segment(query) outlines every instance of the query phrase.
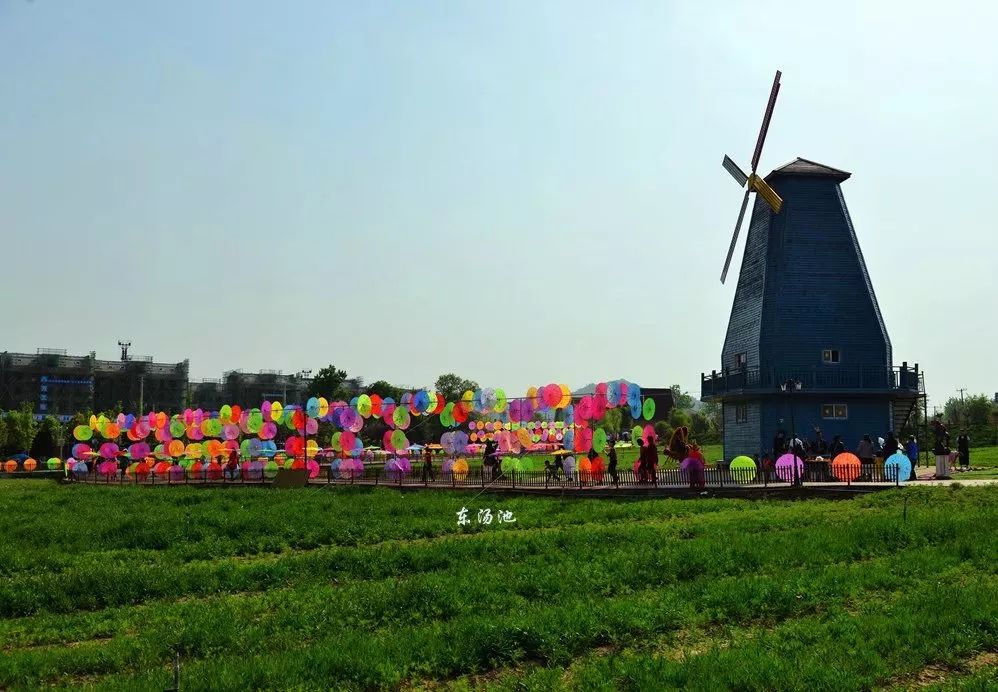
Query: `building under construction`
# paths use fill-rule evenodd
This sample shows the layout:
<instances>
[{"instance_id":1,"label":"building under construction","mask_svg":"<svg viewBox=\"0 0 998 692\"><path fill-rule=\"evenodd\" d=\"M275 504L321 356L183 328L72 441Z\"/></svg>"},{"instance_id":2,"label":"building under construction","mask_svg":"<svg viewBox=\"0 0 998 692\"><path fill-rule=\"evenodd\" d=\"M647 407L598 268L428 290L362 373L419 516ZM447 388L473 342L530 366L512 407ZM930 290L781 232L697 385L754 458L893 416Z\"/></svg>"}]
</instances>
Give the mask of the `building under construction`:
<instances>
[{"instance_id":1,"label":"building under construction","mask_svg":"<svg viewBox=\"0 0 998 692\"><path fill-rule=\"evenodd\" d=\"M201 408L205 410L216 410L224 404L237 404L245 408L257 407L265 400L289 403L304 402L308 397L307 390L313 379L304 373L292 374L285 374L279 371L266 370L255 373L245 373L235 370L224 373L223 379L207 379L191 383L190 390L189 405L193 408Z\"/></svg>"},{"instance_id":2,"label":"building under construction","mask_svg":"<svg viewBox=\"0 0 998 692\"><path fill-rule=\"evenodd\" d=\"M229 371L220 379L206 379L195 382L189 380L189 360L176 363L156 363L151 357L129 355L127 342L121 342L121 360L99 360L94 352L81 356L70 355L64 349L38 349L35 354L0 352L0 410L13 410L28 402L37 416L53 415L66 419L78 412L123 411L137 413L153 410L174 412L187 407L217 410L224 404L237 404L245 408L257 407L264 400L294 403L306 401L311 380L309 370L287 375L273 369L248 374L237 370Z\"/></svg>"},{"instance_id":3,"label":"building under construction","mask_svg":"<svg viewBox=\"0 0 998 692\"><path fill-rule=\"evenodd\" d=\"M80 411L118 411L179 410L183 406L187 392L189 364L187 360L177 363L155 363L151 357L129 355L124 347L121 360L98 360L94 351L85 356L73 356L61 349L39 349L33 354L3 352L0 356L0 410L16 409L26 402L31 404L37 416L52 415L65 419Z\"/></svg>"}]
</instances>

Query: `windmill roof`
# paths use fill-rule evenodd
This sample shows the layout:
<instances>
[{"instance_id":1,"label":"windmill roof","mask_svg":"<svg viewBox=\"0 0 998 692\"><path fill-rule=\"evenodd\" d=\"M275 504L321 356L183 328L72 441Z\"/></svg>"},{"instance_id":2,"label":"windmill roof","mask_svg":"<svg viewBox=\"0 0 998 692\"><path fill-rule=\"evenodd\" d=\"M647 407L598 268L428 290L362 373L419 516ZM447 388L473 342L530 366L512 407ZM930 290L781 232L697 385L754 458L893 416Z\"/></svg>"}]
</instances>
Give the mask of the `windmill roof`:
<instances>
[{"instance_id":1,"label":"windmill roof","mask_svg":"<svg viewBox=\"0 0 998 692\"><path fill-rule=\"evenodd\" d=\"M851 173L834 168L812 161L798 157L794 160L780 167L775 169L765 178L767 181L776 176L806 176L829 177L833 178L840 182L845 180L851 177Z\"/></svg>"}]
</instances>

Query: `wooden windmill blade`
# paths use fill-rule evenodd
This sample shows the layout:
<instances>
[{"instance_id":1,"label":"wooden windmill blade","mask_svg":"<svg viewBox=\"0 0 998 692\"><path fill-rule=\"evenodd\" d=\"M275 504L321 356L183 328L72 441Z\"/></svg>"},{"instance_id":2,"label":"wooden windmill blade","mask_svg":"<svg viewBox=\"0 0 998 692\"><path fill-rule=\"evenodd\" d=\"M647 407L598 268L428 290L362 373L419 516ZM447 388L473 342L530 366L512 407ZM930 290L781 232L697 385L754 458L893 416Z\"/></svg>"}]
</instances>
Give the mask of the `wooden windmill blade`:
<instances>
[{"instance_id":1,"label":"wooden windmill blade","mask_svg":"<svg viewBox=\"0 0 998 692\"><path fill-rule=\"evenodd\" d=\"M721 166L733 177L740 187L746 187L742 203L722 271L720 279L723 284L729 271L741 226L747 207L749 194L753 191L765 201L776 214L781 212L783 201L780 197L756 172L771 120L780 88L781 71L777 69L752 158L750 172L747 176L729 156L725 155Z\"/></svg>"},{"instance_id":2,"label":"wooden windmill blade","mask_svg":"<svg viewBox=\"0 0 998 692\"><path fill-rule=\"evenodd\" d=\"M757 168L776 102L780 87L781 70L776 73L760 130L753 156L751 162L751 172L755 173Z\"/></svg>"},{"instance_id":3,"label":"wooden windmill blade","mask_svg":"<svg viewBox=\"0 0 998 692\"><path fill-rule=\"evenodd\" d=\"M783 203L782 199L762 178L755 174L751 174L749 181L749 187L757 192L757 194L767 202L772 209L774 213L780 213Z\"/></svg>"},{"instance_id":4,"label":"wooden windmill blade","mask_svg":"<svg viewBox=\"0 0 998 692\"><path fill-rule=\"evenodd\" d=\"M744 173L728 155L725 155L722 161L722 165L736 181L740 187L744 187L748 180L748 175Z\"/></svg>"},{"instance_id":5,"label":"wooden windmill blade","mask_svg":"<svg viewBox=\"0 0 998 692\"><path fill-rule=\"evenodd\" d=\"M723 285L726 278L735 249L740 228L746 211L751 188L745 190L745 192L734 230L733 234L721 275L720 280Z\"/></svg>"}]
</instances>

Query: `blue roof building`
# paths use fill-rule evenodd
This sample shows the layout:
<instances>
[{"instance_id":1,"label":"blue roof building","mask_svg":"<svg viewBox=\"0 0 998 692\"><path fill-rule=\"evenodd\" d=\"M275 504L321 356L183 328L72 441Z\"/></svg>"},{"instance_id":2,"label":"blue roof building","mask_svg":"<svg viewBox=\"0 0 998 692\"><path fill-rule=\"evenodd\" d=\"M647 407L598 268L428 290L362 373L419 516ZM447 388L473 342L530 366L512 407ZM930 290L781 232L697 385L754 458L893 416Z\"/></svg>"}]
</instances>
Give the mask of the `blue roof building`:
<instances>
[{"instance_id":1,"label":"blue roof building","mask_svg":"<svg viewBox=\"0 0 998 692\"><path fill-rule=\"evenodd\" d=\"M724 457L771 453L775 434L781 429L810 440L818 427L828 442L837 434L851 451L865 433L876 439L891 430L899 431L911 416L925 388L917 364L894 366L891 342L840 186L851 173L799 158L769 174L764 180L783 198L783 208L778 215L757 195L752 214L719 369L702 376L701 399L722 404ZM798 391L785 392L780 385L799 383Z\"/></svg>"}]
</instances>

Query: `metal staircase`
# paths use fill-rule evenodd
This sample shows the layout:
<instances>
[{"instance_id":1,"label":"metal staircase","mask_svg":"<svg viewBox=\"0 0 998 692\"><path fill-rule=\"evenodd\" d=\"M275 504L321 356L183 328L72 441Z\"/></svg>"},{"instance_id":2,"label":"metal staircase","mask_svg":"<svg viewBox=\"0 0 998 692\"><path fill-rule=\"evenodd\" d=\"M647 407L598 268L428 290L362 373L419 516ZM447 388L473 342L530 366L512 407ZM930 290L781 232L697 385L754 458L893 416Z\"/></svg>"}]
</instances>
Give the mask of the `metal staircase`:
<instances>
[{"instance_id":1,"label":"metal staircase","mask_svg":"<svg viewBox=\"0 0 998 692\"><path fill-rule=\"evenodd\" d=\"M894 403L894 431L899 435L904 433L917 434L921 439L927 437L928 415L928 404L923 372L918 371L918 387L917 394L912 393L910 396L896 399ZM924 430L917 431L910 427L913 422L917 408L921 402L924 413L922 423Z\"/></svg>"}]
</instances>

